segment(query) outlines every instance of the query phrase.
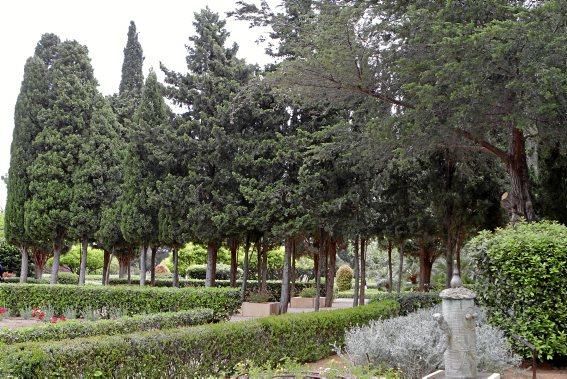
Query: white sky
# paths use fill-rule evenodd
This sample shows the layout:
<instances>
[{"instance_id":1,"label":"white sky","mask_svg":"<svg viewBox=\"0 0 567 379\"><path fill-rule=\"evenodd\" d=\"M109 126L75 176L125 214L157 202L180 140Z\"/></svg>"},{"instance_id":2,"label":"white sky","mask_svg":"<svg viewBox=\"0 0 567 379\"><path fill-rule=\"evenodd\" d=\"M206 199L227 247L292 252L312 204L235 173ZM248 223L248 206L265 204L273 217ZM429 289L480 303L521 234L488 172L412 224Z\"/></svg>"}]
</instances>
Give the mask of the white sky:
<instances>
[{"instance_id":1,"label":"white sky","mask_svg":"<svg viewBox=\"0 0 567 379\"><path fill-rule=\"evenodd\" d=\"M145 57L144 68L145 75L152 66L160 79L159 61L163 62L168 68L186 72L185 60L187 39L193 32L193 13L208 5L214 11L219 12L224 19L226 12L234 8L234 1L224 0L164 0L160 1L108 0L88 1L66 0L9 0L2 2L0 9L0 45L4 53L0 59L0 72L2 76L2 85L0 89L0 175L8 174L10 145L12 139L14 106L19 92L26 59L33 54L36 44L42 34L48 32L56 33L62 40L74 39L88 47L100 91L105 95L117 92L120 80L124 49L130 19L135 21ZM271 60L264 53L264 48L255 44L258 34L245 23L227 19L227 29L231 32L230 41L239 43L239 56L252 63L264 64ZM6 188L4 182L0 182L0 209L5 208Z\"/></svg>"}]
</instances>

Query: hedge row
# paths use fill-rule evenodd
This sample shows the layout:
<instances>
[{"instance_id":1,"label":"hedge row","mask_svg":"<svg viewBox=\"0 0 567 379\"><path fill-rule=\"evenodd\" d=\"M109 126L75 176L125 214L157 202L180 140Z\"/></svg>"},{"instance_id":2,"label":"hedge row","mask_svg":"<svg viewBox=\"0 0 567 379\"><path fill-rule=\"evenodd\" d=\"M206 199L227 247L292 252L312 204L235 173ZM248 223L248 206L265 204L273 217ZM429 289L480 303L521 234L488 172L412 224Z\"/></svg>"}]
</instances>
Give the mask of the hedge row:
<instances>
[{"instance_id":1,"label":"hedge row","mask_svg":"<svg viewBox=\"0 0 567 379\"><path fill-rule=\"evenodd\" d=\"M281 293L281 281L267 281L268 290L272 295L274 301L279 301ZM180 287L204 287L205 281L201 279L180 279L179 283ZM155 280L155 287L172 287L172 278L161 278ZM247 294L258 291L260 286L258 281L247 281ZM313 287L315 283L296 282L295 287L297 295L303 288ZM109 281L109 285L128 285L128 279L111 278ZM215 282L217 287L230 287L230 280L216 280ZM323 284L320 289L323 297L325 294L325 289ZM237 281L237 288L241 289L242 281ZM132 284L137 284L139 283L132 282Z\"/></svg>"},{"instance_id":2,"label":"hedge row","mask_svg":"<svg viewBox=\"0 0 567 379\"><path fill-rule=\"evenodd\" d=\"M0 328L0 343L11 344L26 342L58 340L103 335L116 335L156 329L167 329L211 323L215 320L213 310L202 308L176 312L169 312L143 315L127 316L110 320L87 321L83 320L69 320L52 324L48 323L43 325L13 329Z\"/></svg>"},{"instance_id":3,"label":"hedge row","mask_svg":"<svg viewBox=\"0 0 567 379\"><path fill-rule=\"evenodd\" d=\"M236 312L241 305L239 290L224 288L163 288L124 286L118 287L96 286L53 285L33 284L0 284L0 305L8 308L14 313L30 307L52 307L56 313L62 313L69 309L79 311L117 309L128 315L147 313L154 313L202 308L212 309L216 320L225 319Z\"/></svg>"},{"instance_id":4,"label":"hedge row","mask_svg":"<svg viewBox=\"0 0 567 379\"><path fill-rule=\"evenodd\" d=\"M343 345L345 331L357 324L366 324L372 320L394 316L398 313L398 304L393 301L385 301L361 307L331 311L284 315L240 322L145 332L126 335L92 337L53 342L39 342L10 345L3 348L0 358L0 372L1 376L28 377L73 377L80 373L82 377L223 377L232 373L237 364L247 361L258 365L268 363L274 364L286 357L303 362L318 360L331 354L334 345Z\"/></svg>"},{"instance_id":5,"label":"hedge row","mask_svg":"<svg viewBox=\"0 0 567 379\"><path fill-rule=\"evenodd\" d=\"M374 302L388 300L393 300L400 304L400 315L406 315L422 308L428 308L440 303L442 302L438 292L401 292L400 294L384 292L373 297L371 302Z\"/></svg>"}]
</instances>

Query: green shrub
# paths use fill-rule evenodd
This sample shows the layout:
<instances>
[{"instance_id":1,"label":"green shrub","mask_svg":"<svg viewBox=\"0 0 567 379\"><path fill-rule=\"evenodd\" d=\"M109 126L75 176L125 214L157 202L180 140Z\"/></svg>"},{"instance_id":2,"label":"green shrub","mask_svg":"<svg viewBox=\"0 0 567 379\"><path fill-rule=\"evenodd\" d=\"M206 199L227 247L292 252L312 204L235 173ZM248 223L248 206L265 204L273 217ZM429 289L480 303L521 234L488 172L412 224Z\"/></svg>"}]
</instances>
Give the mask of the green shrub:
<instances>
[{"instance_id":1,"label":"green shrub","mask_svg":"<svg viewBox=\"0 0 567 379\"><path fill-rule=\"evenodd\" d=\"M58 275L58 283L61 284L78 284L79 280L79 276L78 275L71 272L59 272Z\"/></svg>"},{"instance_id":2,"label":"green shrub","mask_svg":"<svg viewBox=\"0 0 567 379\"><path fill-rule=\"evenodd\" d=\"M438 293L432 292L403 292L399 294L395 293L388 293L384 292L373 297L371 302L377 302L387 300L394 300L400 304L400 315L403 316L423 308L428 308L440 303L442 303Z\"/></svg>"},{"instance_id":3,"label":"green shrub","mask_svg":"<svg viewBox=\"0 0 567 379\"><path fill-rule=\"evenodd\" d=\"M10 309L23 309L30 306L37 307L52 307L58 315L70 308L74 309L79 313L85 310L99 310L103 313L110 309L120 309L127 315L146 313L155 313L171 311L187 310L197 308L208 308L213 310L216 319L224 319L235 313L241 305L239 290L222 288L161 288L126 286L117 287L90 285L84 286L64 285L20 284L1 284L0 289L0 305L3 304Z\"/></svg>"},{"instance_id":4,"label":"green shrub","mask_svg":"<svg viewBox=\"0 0 567 379\"><path fill-rule=\"evenodd\" d=\"M6 272L17 273L20 271L21 263L21 254L18 248L8 243L4 238L0 238L0 262Z\"/></svg>"},{"instance_id":5,"label":"green shrub","mask_svg":"<svg viewBox=\"0 0 567 379\"><path fill-rule=\"evenodd\" d=\"M144 315L127 316L111 320L88 321L82 320L69 320L52 324L14 329L0 328L0 341L6 344L12 344L24 342L70 339L90 336L123 334L155 329L166 329L212 323L214 319L213 311L209 309L194 309L184 311L160 313Z\"/></svg>"},{"instance_id":6,"label":"green shrub","mask_svg":"<svg viewBox=\"0 0 567 379\"><path fill-rule=\"evenodd\" d=\"M255 292L251 293L247 296L247 300L248 302L259 303L266 303L271 301L273 297L273 295L267 292L263 292L259 291L261 292Z\"/></svg>"},{"instance_id":7,"label":"green shrub","mask_svg":"<svg viewBox=\"0 0 567 379\"><path fill-rule=\"evenodd\" d=\"M491 232L482 232L467 244L466 249L473 254L476 264L476 290L479 302L488 307L489 321L504 330L509 335L519 335L536 346L541 357L549 359L567 356L567 227L557 223L544 221L536 223L521 223ZM527 357L531 353L522 345L512 338L515 349Z\"/></svg>"},{"instance_id":8,"label":"green shrub","mask_svg":"<svg viewBox=\"0 0 567 379\"><path fill-rule=\"evenodd\" d=\"M316 297L317 292L315 287L306 287L300 291L299 296L303 298L312 298Z\"/></svg>"},{"instance_id":9,"label":"green shrub","mask_svg":"<svg viewBox=\"0 0 567 379\"><path fill-rule=\"evenodd\" d=\"M353 271L350 266L345 264L339 267L337 271L336 278L336 284L339 291L346 291L352 289L352 282L354 275Z\"/></svg>"},{"instance_id":10,"label":"green shrub","mask_svg":"<svg viewBox=\"0 0 567 379\"><path fill-rule=\"evenodd\" d=\"M206 277L206 265L192 265L188 267L186 272L189 278L194 279L200 279L204 280ZM225 264L217 264L216 276L214 277L218 280L230 280L230 266ZM237 277L241 277L242 273L242 269L237 269Z\"/></svg>"},{"instance_id":11,"label":"green shrub","mask_svg":"<svg viewBox=\"0 0 567 379\"><path fill-rule=\"evenodd\" d=\"M233 323L226 323L177 329L152 331L125 335L103 336L62 341L32 342L5 346L0 357L0 372L1 376L28 377L52 377L55 373L61 377L72 377L80 373L85 377L222 377L234 372L237 365L245 361L255 364L276 364L286 357L300 362L315 361L332 354L334 345L343 346L346 330L356 325L364 325L373 320L390 317L397 314L398 305L391 300L366 306L332 311L283 315Z\"/></svg>"},{"instance_id":12,"label":"green shrub","mask_svg":"<svg viewBox=\"0 0 567 379\"><path fill-rule=\"evenodd\" d=\"M62 255L60 259L60 264L69 268L72 272L77 274L79 273L81 256L81 244L76 244L70 247L68 252ZM87 272L94 272L98 270L102 269L103 265L104 255L104 251L100 249L93 248L89 246L87 249ZM53 258L50 258L47 263L48 266L52 266Z\"/></svg>"}]
</instances>

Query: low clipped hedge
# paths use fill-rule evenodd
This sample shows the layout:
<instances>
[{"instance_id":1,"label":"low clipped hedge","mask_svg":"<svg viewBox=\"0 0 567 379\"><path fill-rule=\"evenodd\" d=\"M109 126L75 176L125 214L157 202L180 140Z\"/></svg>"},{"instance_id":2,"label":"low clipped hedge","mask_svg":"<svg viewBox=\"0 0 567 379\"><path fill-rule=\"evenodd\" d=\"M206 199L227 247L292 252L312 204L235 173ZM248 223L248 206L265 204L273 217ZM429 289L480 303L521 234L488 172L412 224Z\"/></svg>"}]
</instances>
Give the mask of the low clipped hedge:
<instances>
[{"instance_id":1,"label":"low clipped hedge","mask_svg":"<svg viewBox=\"0 0 567 379\"><path fill-rule=\"evenodd\" d=\"M59 377L73 377L79 373L86 377L223 377L234 372L235 366L244 361L256 364L275 364L286 357L302 362L315 361L331 354L334 345L341 346L344 342L345 331L353 326L365 324L373 320L390 317L398 313L398 303L389 300L355 308L269 317L247 321L111 336L84 338L53 342L31 342L5 346L0 357L0 375L19 377L53 377L55 372Z\"/></svg>"},{"instance_id":2,"label":"low clipped hedge","mask_svg":"<svg viewBox=\"0 0 567 379\"><path fill-rule=\"evenodd\" d=\"M428 308L440 303L441 303L441 298L439 297L439 293L433 292L403 292L399 294L395 293L389 293L385 292L374 296L370 302L377 302L387 300L393 300L399 303L400 307L400 315L406 315L423 308Z\"/></svg>"},{"instance_id":3,"label":"low clipped hedge","mask_svg":"<svg viewBox=\"0 0 567 379\"><path fill-rule=\"evenodd\" d=\"M281 293L281 281L277 281L267 281L268 290L272 295L272 301L279 301ZM180 287L205 287L205 281L201 279L180 279L179 282ZM155 287L172 287L173 283L171 278L160 278L155 280ZM247 281L247 295L252 292L258 292L260 287L259 282L254 280L255 281ZM314 283L296 282L295 286L297 294L305 288L314 286ZM128 279L111 278L109 281L109 285L128 285ZM230 280L216 280L215 282L217 287L225 288L230 286ZM242 281L236 281L237 289L241 289ZM323 284L321 290L322 296L325 296L325 289ZM139 284L134 282L131 284Z\"/></svg>"},{"instance_id":4,"label":"low clipped hedge","mask_svg":"<svg viewBox=\"0 0 567 379\"><path fill-rule=\"evenodd\" d=\"M208 308L213 310L215 319L226 319L237 311L241 305L240 293L237 289L221 288L161 288L126 286L115 287L90 285L83 286L67 285L18 284L0 284L0 305L4 306L15 312L31 307L52 307L56 313L62 313L69 308L78 312L89 310L118 309L129 315L147 313L154 313L202 308Z\"/></svg>"},{"instance_id":5,"label":"low clipped hedge","mask_svg":"<svg viewBox=\"0 0 567 379\"><path fill-rule=\"evenodd\" d=\"M26 342L71 339L90 336L123 334L156 329L167 329L211 323L214 321L214 312L210 309L193 309L184 311L128 316L110 320L87 321L83 320L69 320L52 324L48 323L43 325L13 329L0 329L0 343L11 344Z\"/></svg>"}]
</instances>

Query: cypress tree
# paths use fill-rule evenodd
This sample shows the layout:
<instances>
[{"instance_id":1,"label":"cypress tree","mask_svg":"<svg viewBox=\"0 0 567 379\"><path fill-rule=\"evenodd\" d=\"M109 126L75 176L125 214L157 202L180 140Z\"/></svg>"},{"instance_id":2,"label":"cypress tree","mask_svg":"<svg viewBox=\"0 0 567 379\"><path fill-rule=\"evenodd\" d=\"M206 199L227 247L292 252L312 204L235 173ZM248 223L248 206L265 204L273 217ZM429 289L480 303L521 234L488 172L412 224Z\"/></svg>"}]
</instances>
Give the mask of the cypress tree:
<instances>
[{"instance_id":1,"label":"cypress tree","mask_svg":"<svg viewBox=\"0 0 567 379\"><path fill-rule=\"evenodd\" d=\"M8 175L10 179L7 184L7 198L5 218L5 232L7 241L18 247L22 255L20 282L27 281L29 262L29 253L33 245L33 241L26 232L24 221L24 210L25 202L30 198L29 187L29 178L27 170L35 158L36 152L32 144L36 136L42 129L42 125L39 121L39 115L46 106L48 89L47 70L54 57L54 49L60 42L58 37L53 34L44 34L36 47L34 56L27 60L24 69L24 76L15 109L13 137L11 147L11 155L10 166Z\"/></svg>"},{"instance_id":2,"label":"cypress tree","mask_svg":"<svg viewBox=\"0 0 567 379\"><path fill-rule=\"evenodd\" d=\"M73 199L70 210L71 214L71 236L80 240L81 244L81 260L79 278L79 285L84 284L86 272L87 250L88 243L94 242L95 234L100 226L101 211L111 198L118 173L118 150L116 144L118 140L118 131L117 122L110 106L103 96L97 95L92 105L93 109L88 127L83 131L75 168L72 179L73 191Z\"/></svg>"},{"instance_id":3,"label":"cypress tree","mask_svg":"<svg viewBox=\"0 0 567 379\"><path fill-rule=\"evenodd\" d=\"M25 227L31 238L53 245L54 257L50 283L56 284L59 266L59 260L65 239L69 233L69 226L72 219L71 208L73 201L73 178L80 150L81 136L85 135L89 124L93 105L92 101L97 97L96 83L88 54L87 48L74 41L67 41L57 45L55 57L48 72L49 88L47 103L48 107L39 113L38 118L44 127L35 139L33 145L39 152L29 168L30 182L30 197L25 206Z\"/></svg>"},{"instance_id":4,"label":"cypress tree","mask_svg":"<svg viewBox=\"0 0 567 379\"><path fill-rule=\"evenodd\" d=\"M193 152L187 164L190 168L188 190L191 205L188 209L187 223L191 225L190 238L208 246L206 285L213 286L216 273L216 255L221 241L231 234L230 230L234 223L233 205L238 192L237 184L232 174L231 164L235 153L235 146L231 139L230 105L235 95L250 76L251 70L243 61L236 58L238 46L225 47L229 33L225 28L225 21L210 9L206 8L195 14L195 25L196 35L189 38L187 59L188 74L182 74L173 72L162 66L168 86L166 94L175 104L187 107L188 111L182 116L191 129Z\"/></svg>"},{"instance_id":5,"label":"cypress tree","mask_svg":"<svg viewBox=\"0 0 567 379\"><path fill-rule=\"evenodd\" d=\"M154 196L156 189L156 183L161 174L161 166L159 152L155 144L163 125L168 122L168 112L159 90L159 86L155 73L151 72L145 84L140 105L134 117L134 122L130 131L128 155L126 161L124 191L122 198L121 229L126 240L130 242L141 246L140 267L140 284L144 286L146 277L146 255L149 245L158 242L157 204Z\"/></svg>"}]
</instances>

